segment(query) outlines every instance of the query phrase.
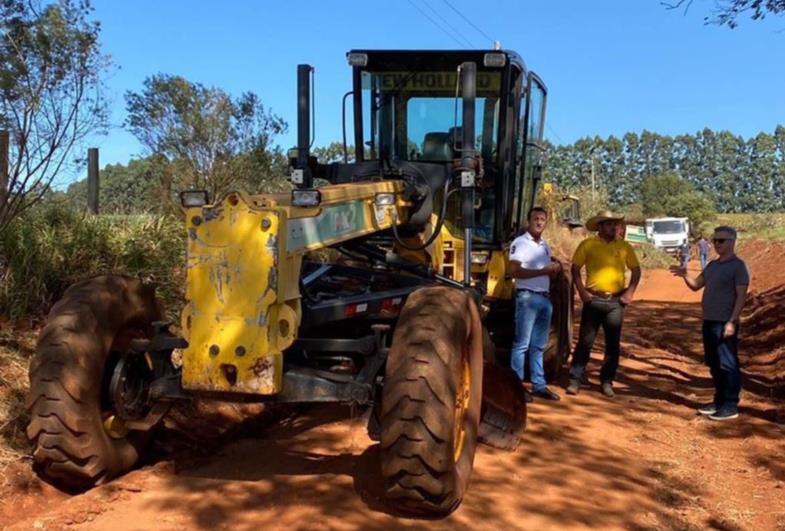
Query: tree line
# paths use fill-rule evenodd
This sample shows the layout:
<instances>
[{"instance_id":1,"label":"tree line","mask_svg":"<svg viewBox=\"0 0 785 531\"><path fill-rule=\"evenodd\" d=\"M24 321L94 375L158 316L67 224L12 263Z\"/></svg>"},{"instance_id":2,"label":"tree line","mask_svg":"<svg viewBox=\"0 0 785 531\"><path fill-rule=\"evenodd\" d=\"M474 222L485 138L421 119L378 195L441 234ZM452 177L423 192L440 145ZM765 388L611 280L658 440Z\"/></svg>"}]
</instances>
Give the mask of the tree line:
<instances>
[{"instance_id":1,"label":"tree line","mask_svg":"<svg viewBox=\"0 0 785 531\"><path fill-rule=\"evenodd\" d=\"M621 137L611 136L605 139L599 137L578 139L574 144L548 146L544 163L544 178L566 191L593 186L607 192L610 205L615 208L644 203L644 192L646 181L666 175L674 176L688 184L695 191L709 199L719 212L771 212L785 209L785 127L778 124L772 134L762 132L751 138L746 139L729 131L716 131L706 128L694 134L672 136L646 131L640 133L628 132Z\"/></svg>"},{"instance_id":2,"label":"tree line","mask_svg":"<svg viewBox=\"0 0 785 531\"><path fill-rule=\"evenodd\" d=\"M79 149L85 140L109 127L104 79L114 65L100 47L100 23L94 19L90 0L2 0L0 10L0 146L9 145L8 158L0 157L0 233L26 210L50 196L53 179L79 162ZM174 75L154 74L145 79L142 91L125 94L127 117L124 126L138 137L148 157L106 169L102 202L112 212L160 210L159 204L171 206L177 190L192 187L206 188L216 194L231 188L273 190L285 187L286 157L274 140L288 128L284 121L262 105L260 97L249 91L235 98L219 88L205 86ZM548 147L546 177L566 190L589 186L605 188L613 206L644 203L644 181L665 176L676 191L690 188L690 201L707 199L723 212L780 210L785 201L784 184L785 129L779 125L772 134L762 133L748 140L729 132L706 129L693 135L665 136L650 132L628 133L620 138L584 138L570 145ZM785 12L785 0L727 0L705 22L734 28L742 14L758 21L767 15L780 16ZM342 158L342 152L333 145L323 147L325 161ZM689 9L693 0L677 0L665 7ZM77 196L82 183L76 183L66 195Z\"/></svg>"},{"instance_id":3,"label":"tree line","mask_svg":"<svg viewBox=\"0 0 785 531\"><path fill-rule=\"evenodd\" d=\"M647 215L672 214L696 215L708 212L771 212L785 210L785 127L779 124L772 134L762 133L747 139L727 131L716 132L707 128L692 135L667 136L647 131L626 133L620 138L583 138L571 144L559 145L548 144L544 159L544 181L554 183L563 192L595 191L615 209L638 210ZM185 187L208 187L212 193L221 193L230 188L241 188L252 192L281 190L286 187L287 161L280 148L272 147L266 139L249 151L238 150L223 162L232 168L232 179L208 180L210 164L198 172L190 157L153 155L123 164L108 165L103 169L100 202L104 213L161 212L176 191ZM320 162L335 162L343 159L343 148L338 142L313 149ZM81 180L71 185L64 196L82 208L86 204L86 180ZM213 171L225 176L227 172L214 162ZM276 127L286 128L285 122L276 118ZM353 146L349 146L350 161L354 154ZM182 125L174 130L189 129Z\"/></svg>"}]
</instances>

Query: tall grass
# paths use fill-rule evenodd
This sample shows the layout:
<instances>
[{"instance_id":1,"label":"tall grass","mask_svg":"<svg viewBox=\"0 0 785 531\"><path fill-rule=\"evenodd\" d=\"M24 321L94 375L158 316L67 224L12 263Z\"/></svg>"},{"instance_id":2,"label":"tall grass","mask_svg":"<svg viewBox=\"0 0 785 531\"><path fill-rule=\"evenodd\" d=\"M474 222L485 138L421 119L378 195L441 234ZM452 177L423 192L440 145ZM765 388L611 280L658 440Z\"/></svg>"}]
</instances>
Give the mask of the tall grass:
<instances>
[{"instance_id":1,"label":"tall grass","mask_svg":"<svg viewBox=\"0 0 785 531\"><path fill-rule=\"evenodd\" d=\"M182 222L177 218L145 215L131 216L90 216L63 205L50 204L32 211L12 224L0 237L0 314L13 319L44 315L52 304L61 297L67 287L77 281L101 274L122 273L138 277L156 284L159 297L163 300L168 312L176 314L181 305L184 280L185 246Z\"/></svg>"},{"instance_id":2,"label":"tall grass","mask_svg":"<svg viewBox=\"0 0 785 531\"><path fill-rule=\"evenodd\" d=\"M740 239L752 239L785 240L785 213L780 212L778 213L753 213L731 214L719 214L716 223L706 227L706 233L710 234L712 229L716 226L721 225L729 225L734 227L738 230Z\"/></svg>"}]
</instances>

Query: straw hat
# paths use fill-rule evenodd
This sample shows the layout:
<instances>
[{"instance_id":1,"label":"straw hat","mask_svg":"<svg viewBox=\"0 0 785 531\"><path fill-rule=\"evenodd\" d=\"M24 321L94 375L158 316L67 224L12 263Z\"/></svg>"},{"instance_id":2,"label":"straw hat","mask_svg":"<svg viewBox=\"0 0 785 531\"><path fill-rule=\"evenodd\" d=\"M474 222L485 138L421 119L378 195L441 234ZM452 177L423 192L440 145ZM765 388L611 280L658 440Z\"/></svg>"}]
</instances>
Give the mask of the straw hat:
<instances>
[{"instance_id":1,"label":"straw hat","mask_svg":"<svg viewBox=\"0 0 785 531\"><path fill-rule=\"evenodd\" d=\"M624 216L615 214L608 210L604 210L599 212L591 218L586 222L586 228L591 231L598 231L598 224L602 222L611 220L620 221L624 221Z\"/></svg>"}]
</instances>

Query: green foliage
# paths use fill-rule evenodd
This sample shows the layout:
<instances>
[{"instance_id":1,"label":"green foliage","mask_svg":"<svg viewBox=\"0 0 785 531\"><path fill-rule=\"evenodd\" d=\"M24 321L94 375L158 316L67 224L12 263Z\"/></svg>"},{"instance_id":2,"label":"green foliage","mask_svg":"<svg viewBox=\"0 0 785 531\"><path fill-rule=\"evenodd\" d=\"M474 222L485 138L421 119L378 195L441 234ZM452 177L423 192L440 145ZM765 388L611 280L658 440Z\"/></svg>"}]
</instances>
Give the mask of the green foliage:
<instances>
[{"instance_id":1,"label":"green foliage","mask_svg":"<svg viewBox=\"0 0 785 531\"><path fill-rule=\"evenodd\" d=\"M721 214L715 222L707 226L706 234L710 234L714 227L720 225L726 225L734 227L738 230L740 239L758 239L785 240L785 214L779 213L768 213L766 214Z\"/></svg>"},{"instance_id":2,"label":"green foliage","mask_svg":"<svg viewBox=\"0 0 785 531\"><path fill-rule=\"evenodd\" d=\"M635 244L636 254L643 269L663 269L676 264L676 262L673 256L649 243Z\"/></svg>"},{"instance_id":3,"label":"green foliage","mask_svg":"<svg viewBox=\"0 0 785 531\"><path fill-rule=\"evenodd\" d=\"M748 13L752 20L761 20L765 18L767 14L778 15L785 13L785 0L727 0L726 2L717 5L712 17L706 17L704 21L708 24L726 25L732 29L738 27L738 17L744 13Z\"/></svg>"},{"instance_id":4,"label":"green foliage","mask_svg":"<svg viewBox=\"0 0 785 531\"><path fill-rule=\"evenodd\" d=\"M719 212L768 212L782 210L785 203L785 127L778 125L773 134L763 133L746 140L727 131L715 132L707 128L692 135L665 136L647 131L626 134L620 139L612 136L605 139L598 137L580 139L571 145L548 146L544 166L547 179L563 190L573 190L591 185L608 190L609 207L618 209L634 203L643 203L642 190L644 182L655 175L676 174L711 201Z\"/></svg>"},{"instance_id":5,"label":"green foliage","mask_svg":"<svg viewBox=\"0 0 785 531\"><path fill-rule=\"evenodd\" d=\"M286 160L280 148L274 147L272 142L277 135L286 131L287 125L281 118L266 110L256 94L248 92L235 99L221 89L202 85L178 76L159 74L145 79L143 89L140 93L127 92L125 96L128 114L127 125L130 130L146 148L160 167L159 178L166 197L173 198L178 191L185 189L206 189L212 198L241 187L251 192L281 188L285 176Z\"/></svg>"},{"instance_id":6,"label":"green foliage","mask_svg":"<svg viewBox=\"0 0 785 531\"><path fill-rule=\"evenodd\" d=\"M0 4L0 129L8 130L10 139L9 171L7 176L0 176L0 233L17 216L40 200L47 192L54 178L71 159L73 148L90 134L101 131L107 124L107 105L101 93L103 85L101 77L110 64L108 58L100 53L99 40L99 23L88 20L93 11L88 0L60 0L45 3L35 0L3 0Z\"/></svg>"},{"instance_id":7,"label":"green foliage","mask_svg":"<svg viewBox=\"0 0 785 531\"><path fill-rule=\"evenodd\" d=\"M161 212L162 198L160 184L154 161L150 159L134 159L129 162L127 166L121 164L107 165L100 173L99 200L99 209L102 214L133 214ZM80 211L87 210L87 179L72 184L68 188L65 195L69 202Z\"/></svg>"},{"instance_id":8,"label":"green foliage","mask_svg":"<svg viewBox=\"0 0 785 531\"><path fill-rule=\"evenodd\" d=\"M637 222L641 225L646 217L644 213L644 209L642 205L638 203L632 203L634 204L627 205L619 211L625 216L625 219L629 222Z\"/></svg>"},{"instance_id":9,"label":"green foliage","mask_svg":"<svg viewBox=\"0 0 785 531\"><path fill-rule=\"evenodd\" d=\"M97 275L109 273L125 273L156 283L158 292L169 312L177 313L182 305L185 256L184 231L181 221L170 217L142 215L132 216L92 216L81 213L64 204L50 203L33 209L14 221L0 239L0 314L13 318L31 315L42 316L55 301L59 299L67 287L77 281Z\"/></svg>"},{"instance_id":10,"label":"green foliage","mask_svg":"<svg viewBox=\"0 0 785 531\"><path fill-rule=\"evenodd\" d=\"M643 212L646 217L668 216L681 217L689 217L694 226L716 217L716 211L711 201L702 194L695 191L692 185L675 174L666 174L649 178L645 180L641 189L641 199L643 206Z\"/></svg>"},{"instance_id":11,"label":"green foliage","mask_svg":"<svg viewBox=\"0 0 785 531\"><path fill-rule=\"evenodd\" d=\"M344 148L342 142L333 142L326 146L317 147L312 150L312 155L317 157L317 159L320 163L325 164L336 162L344 162ZM347 162L354 162L355 158L355 151L353 145L347 145Z\"/></svg>"}]
</instances>

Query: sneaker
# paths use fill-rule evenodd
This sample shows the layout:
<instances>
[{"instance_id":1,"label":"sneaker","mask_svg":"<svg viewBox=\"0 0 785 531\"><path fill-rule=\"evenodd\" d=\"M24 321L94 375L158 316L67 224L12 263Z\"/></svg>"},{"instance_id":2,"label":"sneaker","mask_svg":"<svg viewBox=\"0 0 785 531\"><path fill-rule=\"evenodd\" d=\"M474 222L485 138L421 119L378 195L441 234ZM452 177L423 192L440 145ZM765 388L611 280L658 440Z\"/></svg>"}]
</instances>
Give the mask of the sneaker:
<instances>
[{"instance_id":1,"label":"sneaker","mask_svg":"<svg viewBox=\"0 0 785 531\"><path fill-rule=\"evenodd\" d=\"M699 414L706 416L712 415L716 413L717 409L716 405L712 402L701 407L697 410Z\"/></svg>"},{"instance_id":2,"label":"sneaker","mask_svg":"<svg viewBox=\"0 0 785 531\"><path fill-rule=\"evenodd\" d=\"M525 400L526 404L531 403L534 401L532 394L525 390L524 389Z\"/></svg>"},{"instance_id":3,"label":"sneaker","mask_svg":"<svg viewBox=\"0 0 785 531\"><path fill-rule=\"evenodd\" d=\"M567 388L566 389L567 394L573 395L577 395L579 391L580 387L580 381L578 380L572 379L574 380L570 380L570 382Z\"/></svg>"},{"instance_id":4,"label":"sneaker","mask_svg":"<svg viewBox=\"0 0 785 531\"><path fill-rule=\"evenodd\" d=\"M560 396L546 387L539 390L535 390L533 394L538 397L546 400L555 401L560 401Z\"/></svg>"},{"instance_id":5,"label":"sneaker","mask_svg":"<svg viewBox=\"0 0 785 531\"><path fill-rule=\"evenodd\" d=\"M601 393L607 397L612 398L615 396L615 392L613 390L612 385L610 382L606 382L601 384Z\"/></svg>"},{"instance_id":6,"label":"sneaker","mask_svg":"<svg viewBox=\"0 0 785 531\"><path fill-rule=\"evenodd\" d=\"M713 414L709 415L709 419L717 421L723 421L728 420L735 419L739 416L738 412L735 408L723 407Z\"/></svg>"}]
</instances>

